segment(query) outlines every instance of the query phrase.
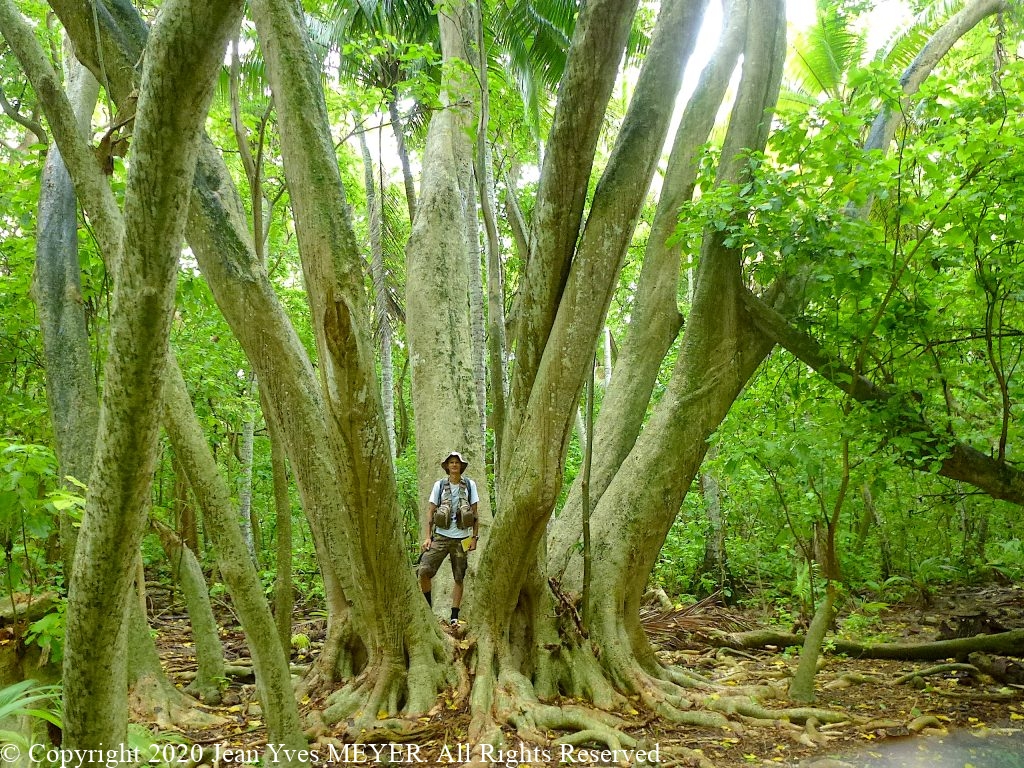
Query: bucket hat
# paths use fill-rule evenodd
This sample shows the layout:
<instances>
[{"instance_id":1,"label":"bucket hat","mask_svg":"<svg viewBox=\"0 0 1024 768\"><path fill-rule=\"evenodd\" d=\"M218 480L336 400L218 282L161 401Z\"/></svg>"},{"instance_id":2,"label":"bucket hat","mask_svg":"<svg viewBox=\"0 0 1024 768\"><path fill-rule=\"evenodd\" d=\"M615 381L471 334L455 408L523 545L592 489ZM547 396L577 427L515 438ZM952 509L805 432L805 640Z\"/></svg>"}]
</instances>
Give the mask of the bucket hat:
<instances>
[{"instance_id":1,"label":"bucket hat","mask_svg":"<svg viewBox=\"0 0 1024 768\"><path fill-rule=\"evenodd\" d=\"M447 464L450 458L454 457L458 458L461 464L461 472L465 472L466 468L468 467L468 463L459 452L453 451L448 453L441 463L441 468L447 472Z\"/></svg>"}]
</instances>

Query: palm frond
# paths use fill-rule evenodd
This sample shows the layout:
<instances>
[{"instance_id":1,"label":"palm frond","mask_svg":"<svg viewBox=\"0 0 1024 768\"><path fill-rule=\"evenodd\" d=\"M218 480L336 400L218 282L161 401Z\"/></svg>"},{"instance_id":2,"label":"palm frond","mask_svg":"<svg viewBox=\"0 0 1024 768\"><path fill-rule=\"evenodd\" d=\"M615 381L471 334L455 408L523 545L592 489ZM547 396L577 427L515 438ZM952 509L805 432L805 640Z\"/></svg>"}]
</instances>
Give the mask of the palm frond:
<instances>
[{"instance_id":1,"label":"palm frond","mask_svg":"<svg viewBox=\"0 0 1024 768\"><path fill-rule=\"evenodd\" d=\"M787 63L787 78L793 91L801 91L809 95L838 96L847 73L862 61L866 48L866 31L854 27L855 19L835 0L818 0L816 12L816 23L800 34L794 42L792 55Z\"/></svg>"},{"instance_id":2,"label":"palm frond","mask_svg":"<svg viewBox=\"0 0 1024 768\"><path fill-rule=\"evenodd\" d=\"M878 50L874 57L875 61L902 72L908 67L936 30L950 18L965 6L964 0L935 0L924 8L901 29L891 36L884 46Z\"/></svg>"}]
</instances>

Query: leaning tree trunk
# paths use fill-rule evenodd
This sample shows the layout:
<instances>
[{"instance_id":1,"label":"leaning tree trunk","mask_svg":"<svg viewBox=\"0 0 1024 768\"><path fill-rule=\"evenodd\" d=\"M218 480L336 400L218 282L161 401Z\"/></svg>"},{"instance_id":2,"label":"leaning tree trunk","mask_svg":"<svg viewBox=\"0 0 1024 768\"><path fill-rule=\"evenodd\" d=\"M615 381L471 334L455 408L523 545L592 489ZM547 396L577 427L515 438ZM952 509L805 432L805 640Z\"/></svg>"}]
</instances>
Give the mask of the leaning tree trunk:
<instances>
[{"instance_id":1,"label":"leaning tree trunk","mask_svg":"<svg viewBox=\"0 0 1024 768\"><path fill-rule=\"evenodd\" d=\"M610 2L587 3L580 16L552 129L534 213L534 234L517 317L516 358L501 468L503 480L500 513L496 515L491 542L484 552L471 608L479 616L472 738L493 738L495 721L507 717L510 685L516 692L511 698L534 711L522 720L528 728L548 728L561 716L531 705L533 687L523 675L520 659L526 654L533 678L556 690L577 690L605 703L613 701L609 683L584 644L576 654L567 645L558 655L520 646L526 639L551 635L544 588L528 589L538 573L536 553L560 488L567 447L578 400L601 330L614 286L670 122L672 101L664 96L677 91L681 78L679 63L692 47L701 14L699 8L679 1L663 4L634 96L594 198L582 236L582 204L602 116L628 31L633 6ZM525 627L525 634L509 633L512 627Z\"/></svg>"},{"instance_id":2,"label":"leaning tree trunk","mask_svg":"<svg viewBox=\"0 0 1024 768\"><path fill-rule=\"evenodd\" d=\"M377 627L387 625L390 638L400 638L419 647L407 655L392 646L391 655L405 660L393 669L414 668L418 679L431 681L404 700L406 709L425 708L447 675L434 665L444 652L423 611L422 619L407 616L400 607L415 602L395 599L391 587L381 581L404 570L393 476L378 469L389 463L382 435L347 434L341 443L372 452L348 463L338 450L338 429L360 429L366 422L349 420L350 413L377 423L379 412L368 379L339 381L334 364L320 366L328 396L350 398L344 402L326 402L307 354L254 252L240 199L219 151L206 139L201 148L187 231L188 239L219 306L253 366L280 425L324 575L330 638L350 639L350 646L324 648L323 679L330 680L336 668L365 668L367 650L374 647ZM347 301L331 301L332 313L325 313L326 300L339 292L324 288L338 243L353 248L326 119L281 129L291 137L295 128L320 127L324 136L286 142L286 163L294 172L311 154L315 156L304 178L289 181L294 203L328 205L325 216L296 216L305 225L328 223L342 228L313 258L308 245L308 229L301 232L319 344L324 345L326 320L333 327L338 354L323 348L323 361L347 360L344 329L360 313L347 310L360 305L354 269L349 274ZM98 35L92 14L72 0L53 0L52 5L92 70L105 71L115 103L129 106L136 86L133 72L149 33L131 6L119 5L118 15L100 15ZM311 75L303 87L285 87L278 99L279 114L302 119L306 107L323 111L319 79ZM295 27L274 35L275 41L299 52L286 60L293 66L309 64L299 20L285 21ZM388 682L373 695L390 696L406 679L388 670ZM373 497L381 505L375 510L353 500ZM361 709L368 720L378 711L374 705ZM369 516L371 523L356 527L357 515ZM361 632L351 632L350 617L360 625ZM410 594L416 589L410 574L407 589ZM370 356L360 352L358 360L368 361Z\"/></svg>"},{"instance_id":3,"label":"leaning tree trunk","mask_svg":"<svg viewBox=\"0 0 1024 768\"><path fill-rule=\"evenodd\" d=\"M708 438L718 427L742 388L773 344L755 331L743 313L739 250L725 247L720 232L705 235L691 316L668 388L656 407L650 421L601 498L593 516L594 578L603 588L593 594L591 639L601 651L601 661L621 691L640 696L647 706L676 721L715 725L724 723L723 715L687 712L661 683L680 679L660 667L639 624L639 608L646 581L682 501L705 456ZM766 22L748 26L743 73L722 156L717 183L733 183L745 174L741 162L744 150L764 147L780 79L784 48L784 13L780 3L766 0L753 7Z\"/></svg>"},{"instance_id":4,"label":"leaning tree trunk","mask_svg":"<svg viewBox=\"0 0 1024 768\"><path fill-rule=\"evenodd\" d=\"M328 424L328 454L340 479L340 530L326 529L325 541L331 558L344 558L358 578L343 586L369 654L367 673L341 693L357 726L375 720L379 712L426 712L433 704L437 692L453 679L445 648L406 563L396 484L385 427L371 340L365 329L369 311L366 305L362 260L357 250L336 159L320 77L299 6L255 0L251 4L278 113L282 151L320 360L321 382Z\"/></svg>"},{"instance_id":5,"label":"leaning tree trunk","mask_svg":"<svg viewBox=\"0 0 1024 768\"><path fill-rule=\"evenodd\" d=\"M395 136L397 149L403 173L403 181L405 189L410 222L414 222L416 218L416 196L415 182L411 169L408 149L405 138L404 124L398 109L398 97L397 88L393 87L389 95L387 103L393 132Z\"/></svg>"},{"instance_id":6,"label":"leaning tree trunk","mask_svg":"<svg viewBox=\"0 0 1024 768\"><path fill-rule=\"evenodd\" d=\"M123 650L125 640L124 623L133 569L145 519L145 505L156 460L158 417L153 394L159 392L173 307L175 277L187 199L195 167L198 139L212 93L213 76L219 67L228 31L238 21L240 2L212 2L200 9L189 3L172 2L162 7L144 63L136 113L132 161L125 194L124 254L106 253L114 276L114 299L99 428L84 515L70 581L64 673L65 711L64 745L71 748L93 748L125 742L127 721L127 705ZM5 2L2 9L4 34L10 43L16 12ZM35 63L26 63L24 69L38 71Z\"/></svg>"},{"instance_id":7,"label":"leaning tree trunk","mask_svg":"<svg viewBox=\"0 0 1024 768\"><path fill-rule=\"evenodd\" d=\"M239 460L241 473L238 480L239 522L250 556L254 562L258 562L257 557L256 535L258 530L254 516L252 503L253 477L253 457L256 419L255 414L251 412L254 408L252 398L256 390L256 383L252 373L247 378L247 401L246 406L250 411L243 422L239 447Z\"/></svg>"},{"instance_id":8,"label":"leaning tree trunk","mask_svg":"<svg viewBox=\"0 0 1024 768\"><path fill-rule=\"evenodd\" d=\"M693 95L688 101L678 127L642 265L632 319L617 361L611 384L603 397L600 415L596 423L594 464L591 479L591 502L594 507L636 441L663 360L683 324L681 316L676 308L681 249L673 240L681 208L692 196L697 176L698 150L708 139L741 51L746 29L747 1L732 2L718 48L703 72ZM581 529L580 480L573 485L549 538L550 565L566 586L578 591L579 562L568 568L569 558L574 556Z\"/></svg>"},{"instance_id":9,"label":"leaning tree trunk","mask_svg":"<svg viewBox=\"0 0 1024 768\"><path fill-rule=\"evenodd\" d=\"M60 475L86 476L71 468L90 464L97 435L98 400L93 381L84 313L80 298L80 280L77 253L77 219L74 194L70 189L71 179L54 144L50 160L52 186L43 185L39 263L36 276L36 296L46 304L40 310L44 339L55 330L59 335L44 347L51 390L51 406L62 464L67 462ZM142 717L161 716L168 727L209 724L210 720L194 709L194 703L170 684L161 668L145 617L145 605L129 600L128 622L137 639L128 641L122 664L132 697L131 711ZM108 196L102 205L87 205L94 214L98 209L107 212L102 225L96 225L103 254L116 264L120 253L119 235L121 218L90 154L84 142L74 140L74 124L82 131L87 130L96 94L95 80L84 68L77 72L72 68L70 94L75 103L59 101L56 90L42 91L53 95L45 101L52 108L50 119L59 142L68 150L79 172L85 162L92 178L77 181L90 204L98 192ZM36 49L30 70L37 83L52 82L53 72L46 72ZM82 376L68 377L68 367L83 366ZM48 196L52 193L72 205L53 205ZM64 281L63 291L57 292L60 279ZM53 233L64 229L64 235L56 238ZM26 48L19 48L25 56L32 53ZM63 264L54 260L63 255ZM73 563L66 562L69 574ZM60 251L54 247L59 239Z\"/></svg>"},{"instance_id":10,"label":"leaning tree trunk","mask_svg":"<svg viewBox=\"0 0 1024 768\"><path fill-rule=\"evenodd\" d=\"M81 285L77 232L77 205L72 181L57 144L53 143L49 148L41 180L36 245L36 266L31 290L37 307L43 342L47 395L51 420L53 424L60 478L73 477L83 483L88 479L98 425L99 403L96 391ZM83 133L88 133L98 92L97 80L68 51L66 76L69 97ZM61 555L66 573L70 573L76 530L65 513L60 516Z\"/></svg>"},{"instance_id":11,"label":"leaning tree trunk","mask_svg":"<svg viewBox=\"0 0 1024 768\"><path fill-rule=\"evenodd\" d=\"M826 634L835 617L835 607L836 588L832 580L828 580L822 602L818 605L803 642L799 663L789 688L789 698L795 702L810 703L815 700L814 685L817 668L817 663Z\"/></svg>"},{"instance_id":12,"label":"leaning tree trunk","mask_svg":"<svg viewBox=\"0 0 1024 768\"><path fill-rule=\"evenodd\" d=\"M172 577L182 590L191 626L197 664L196 678L186 689L186 693L195 695L208 705L218 705L221 701L221 689L225 675L225 660L218 627L211 604L207 584L200 565L195 555L174 530L155 519L151 519L150 523L157 533L171 568Z\"/></svg>"},{"instance_id":13,"label":"leaning tree trunk","mask_svg":"<svg viewBox=\"0 0 1024 768\"><path fill-rule=\"evenodd\" d=\"M254 564L249 555L227 485L216 466L191 403L181 372L173 358L168 366L164 387L164 422L176 453L189 478L190 484L204 512L204 520L218 558L218 565L237 611L252 656L257 685L265 715L269 742L298 750L306 744L291 683L288 659L276 635L275 625ZM300 765L302 761L294 758L286 763Z\"/></svg>"}]
</instances>

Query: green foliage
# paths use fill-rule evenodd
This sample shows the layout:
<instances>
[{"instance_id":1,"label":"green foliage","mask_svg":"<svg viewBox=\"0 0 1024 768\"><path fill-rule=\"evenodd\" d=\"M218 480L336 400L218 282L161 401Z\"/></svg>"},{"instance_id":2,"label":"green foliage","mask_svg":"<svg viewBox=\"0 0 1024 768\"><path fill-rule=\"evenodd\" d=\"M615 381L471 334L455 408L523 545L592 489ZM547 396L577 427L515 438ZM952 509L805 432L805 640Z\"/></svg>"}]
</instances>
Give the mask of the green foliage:
<instances>
[{"instance_id":1,"label":"green foliage","mask_svg":"<svg viewBox=\"0 0 1024 768\"><path fill-rule=\"evenodd\" d=\"M61 690L59 685L45 685L33 679L26 679L0 689L0 723L11 717L28 717L44 721L58 727L62 727L61 702ZM0 743L11 743L19 745L23 751L27 751L33 744L21 733L9 730L0 730Z\"/></svg>"},{"instance_id":2,"label":"green foliage","mask_svg":"<svg viewBox=\"0 0 1024 768\"><path fill-rule=\"evenodd\" d=\"M57 532L59 511L63 511L74 519L79 518L83 502L82 497L58 488L56 458L48 447L37 445L13 444L0 441L0 545L4 553L5 586L11 593L28 589L34 590L56 575L52 570L47 553L47 540Z\"/></svg>"},{"instance_id":3,"label":"green foliage","mask_svg":"<svg viewBox=\"0 0 1024 768\"><path fill-rule=\"evenodd\" d=\"M38 620L29 625L24 637L26 643L38 645L42 652L42 658L54 663L60 663L63 657L65 630L65 615L66 603L63 599L58 602L55 610L51 611Z\"/></svg>"}]
</instances>

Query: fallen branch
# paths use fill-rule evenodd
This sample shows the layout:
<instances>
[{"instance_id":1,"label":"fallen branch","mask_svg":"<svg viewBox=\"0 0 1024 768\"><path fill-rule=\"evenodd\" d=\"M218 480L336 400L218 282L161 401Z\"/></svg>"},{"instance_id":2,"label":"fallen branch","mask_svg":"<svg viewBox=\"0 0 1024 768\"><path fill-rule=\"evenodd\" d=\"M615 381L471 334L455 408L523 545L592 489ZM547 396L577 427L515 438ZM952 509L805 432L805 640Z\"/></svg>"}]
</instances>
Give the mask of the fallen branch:
<instances>
[{"instance_id":1,"label":"fallen branch","mask_svg":"<svg viewBox=\"0 0 1024 768\"><path fill-rule=\"evenodd\" d=\"M915 679L948 672L963 671L975 674L979 671L973 664L952 663L938 665L921 670L908 673L896 678L893 682L897 685L903 684Z\"/></svg>"},{"instance_id":2,"label":"fallen branch","mask_svg":"<svg viewBox=\"0 0 1024 768\"><path fill-rule=\"evenodd\" d=\"M898 643L862 644L831 637L826 643L824 650L833 654L844 654L853 658L900 660L937 660L962 657L974 652L995 653L1008 656L1024 657L1024 630L1019 629L1004 633L921 643ZM761 648L780 649L802 645L804 641L803 635L766 630L736 633L711 632L706 635L709 644L736 649L748 650Z\"/></svg>"}]
</instances>

